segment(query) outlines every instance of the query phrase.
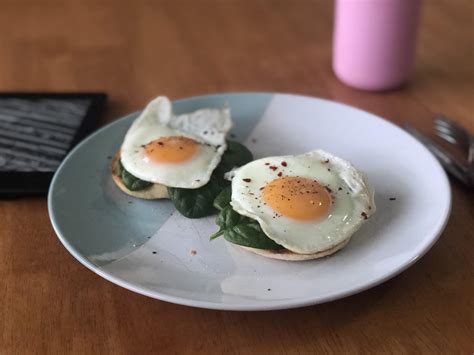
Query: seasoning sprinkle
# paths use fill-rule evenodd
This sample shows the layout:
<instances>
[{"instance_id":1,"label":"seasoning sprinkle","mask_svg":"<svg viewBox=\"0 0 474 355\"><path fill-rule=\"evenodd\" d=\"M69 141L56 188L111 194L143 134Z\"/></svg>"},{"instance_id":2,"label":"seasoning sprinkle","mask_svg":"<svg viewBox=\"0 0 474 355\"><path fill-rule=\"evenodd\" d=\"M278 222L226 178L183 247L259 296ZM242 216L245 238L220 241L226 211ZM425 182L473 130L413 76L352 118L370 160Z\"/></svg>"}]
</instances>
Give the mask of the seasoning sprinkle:
<instances>
[{"instance_id":1,"label":"seasoning sprinkle","mask_svg":"<svg viewBox=\"0 0 474 355\"><path fill-rule=\"evenodd\" d=\"M245 182L251 182L251 179L249 178L243 178L242 180Z\"/></svg>"},{"instance_id":2,"label":"seasoning sprinkle","mask_svg":"<svg viewBox=\"0 0 474 355\"><path fill-rule=\"evenodd\" d=\"M286 167L287 166L287 162L283 161L281 163L282 166Z\"/></svg>"}]
</instances>

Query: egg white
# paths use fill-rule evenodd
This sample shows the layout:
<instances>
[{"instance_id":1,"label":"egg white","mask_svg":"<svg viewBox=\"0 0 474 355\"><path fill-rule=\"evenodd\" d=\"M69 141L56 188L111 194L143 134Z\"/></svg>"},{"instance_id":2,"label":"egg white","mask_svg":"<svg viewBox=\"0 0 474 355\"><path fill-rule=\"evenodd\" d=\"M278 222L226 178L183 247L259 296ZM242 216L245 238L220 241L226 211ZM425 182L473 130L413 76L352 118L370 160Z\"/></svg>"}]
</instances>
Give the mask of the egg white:
<instances>
[{"instance_id":1,"label":"egg white","mask_svg":"<svg viewBox=\"0 0 474 355\"><path fill-rule=\"evenodd\" d=\"M212 109L206 108L190 113L177 116L173 114L171 102L165 97L158 97L149 103L145 110L133 123L127 132L121 148L121 160L124 167L133 175L143 180L161 184L166 186L184 188L198 188L207 184L213 171L219 163L227 147L225 138L232 125L229 108ZM194 140L200 143L198 152L188 161L170 164L152 162L146 159L143 146L152 141L167 136L183 136Z\"/></svg>"},{"instance_id":2,"label":"egg white","mask_svg":"<svg viewBox=\"0 0 474 355\"><path fill-rule=\"evenodd\" d=\"M242 215L249 217L258 221L262 229L268 237L287 249L300 254L310 254L326 250L348 239L375 210L373 191L369 185L366 176L347 161L321 150L315 150L302 155L292 156L269 157L250 162L233 172L231 205L235 211ZM324 186L329 187L334 202L327 217L320 220L308 221L301 221L279 215L269 206L264 203L261 188L271 181L278 178L279 171L285 176L295 176L304 177L317 181ZM271 170L269 166L276 166L277 170ZM282 161L286 162L286 167L282 166Z\"/></svg>"}]
</instances>

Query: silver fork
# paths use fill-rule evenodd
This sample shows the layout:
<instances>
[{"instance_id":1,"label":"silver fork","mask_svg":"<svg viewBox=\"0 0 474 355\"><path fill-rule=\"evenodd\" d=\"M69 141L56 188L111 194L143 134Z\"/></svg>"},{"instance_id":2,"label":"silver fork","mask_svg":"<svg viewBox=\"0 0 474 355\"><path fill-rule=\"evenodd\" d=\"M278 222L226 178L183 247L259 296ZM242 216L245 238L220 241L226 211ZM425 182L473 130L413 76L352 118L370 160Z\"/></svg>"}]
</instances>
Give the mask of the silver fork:
<instances>
[{"instance_id":1,"label":"silver fork","mask_svg":"<svg viewBox=\"0 0 474 355\"><path fill-rule=\"evenodd\" d=\"M436 134L448 142L457 146L460 147L467 156L467 169L471 184L474 184L474 136L469 133L463 126L441 115L437 115L434 120L434 129Z\"/></svg>"}]
</instances>

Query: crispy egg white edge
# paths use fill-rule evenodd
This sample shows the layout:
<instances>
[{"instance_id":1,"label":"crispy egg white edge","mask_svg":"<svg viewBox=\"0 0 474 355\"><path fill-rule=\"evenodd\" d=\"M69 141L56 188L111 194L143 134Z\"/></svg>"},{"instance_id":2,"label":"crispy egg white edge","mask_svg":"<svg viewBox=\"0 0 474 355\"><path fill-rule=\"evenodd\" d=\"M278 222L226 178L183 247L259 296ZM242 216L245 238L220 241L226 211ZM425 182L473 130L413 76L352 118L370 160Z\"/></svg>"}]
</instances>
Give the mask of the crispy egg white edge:
<instances>
[{"instance_id":1,"label":"crispy egg white edge","mask_svg":"<svg viewBox=\"0 0 474 355\"><path fill-rule=\"evenodd\" d=\"M226 137L233 125L229 107L225 106L218 109L213 109L205 108L189 113L177 116L173 115L171 102L167 97L161 96L151 101L139 117L134 121L125 135L121 150L122 163L127 170L135 176L143 180L161 184L172 187L196 189L207 184L214 170L220 162L223 154L227 148ZM159 124L177 133L175 135L181 135L195 140L200 143L212 145L215 149L213 156L202 175L191 177L189 182L183 183L167 179L163 180L151 177L147 174L143 174L140 169L136 169L132 161L134 156L136 156L135 150L140 149L139 145L134 144L134 136L135 132L145 125L147 120L152 125ZM213 135L195 134L195 132L189 132L182 130L183 126L193 126L194 120L198 120L201 122L208 120L209 114L214 116L213 122L217 124Z\"/></svg>"},{"instance_id":2,"label":"crispy egg white edge","mask_svg":"<svg viewBox=\"0 0 474 355\"><path fill-rule=\"evenodd\" d=\"M352 192L351 196L360 196L367 202L355 207L352 212L355 222L349 230L340 238L335 238L323 248L309 249L301 249L290 242L281 239L272 235L272 230L265 220L261 218L252 211L246 210L235 197L234 192L237 191L236 186L240 184L239 173L246 166L250 164L257 164L267 159L290 160L294 155L284 156L268 157L253 161L235 170L228 174L228 178L232 178L232 190L231 205L236 212L243 215L258 221L262 229L267 236L290 251L301 254L309 254L326 250L352 237L352 236L366 220L363 216L358 215L358 211L364 211L369 218L376 210L374 199L374 190L370 187L366 175L353 166L350 162L322 150L315 150L300 155L302 156L315 157L322 160L330 159L332 168L336 171L345 184L350 188ZM367 208L371 205L371 209Z\"/></svg>"}]
</instances>

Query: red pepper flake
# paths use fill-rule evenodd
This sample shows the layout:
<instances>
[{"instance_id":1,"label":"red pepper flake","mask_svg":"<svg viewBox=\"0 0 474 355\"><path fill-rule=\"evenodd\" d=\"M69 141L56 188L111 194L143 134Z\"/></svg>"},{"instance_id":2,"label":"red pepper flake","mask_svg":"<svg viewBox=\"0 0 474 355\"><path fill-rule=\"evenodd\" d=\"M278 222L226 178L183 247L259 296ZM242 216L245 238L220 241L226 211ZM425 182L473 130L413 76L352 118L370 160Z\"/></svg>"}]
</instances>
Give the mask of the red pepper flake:
<instances>
[{"instance_id":1,"label":"red pepper flake","mask_svg":"<svg viewBox=\"0 0 474 355\"><path fill-rule=\"evenodd\" d=\"M274 171L278 169L278 167L274 166L269 166L270 169Z\"/></svg>"},{"instance_id":2,"label":"red pepper flake","mask_svg":"<svg viewBox=\"0 0 474 355\"><path fill-rule=\"evenodd\" d=\"M287 166L287 162L283 161L281 163L282 166L286 167Z\"/></svg>"},{"instance_id":3,"label":"red pepper flake","mask_svg":"<svg viewBox=\"0 0 474 355\"><path fill-rule=\"evenodd\" d=\"M363 216L366 221L368 219L368 215L364 212L361 213L362 218Z\"/></svg>"},{"instance_id":4,"label":"red pepper flake","mask_svg":"<svg viewBox=\"0 0 474 355\"><path fill-rule=\"evenodd\" d=\"M249 178L248 178L241 179L245 182L251 182L251 179Z\"/></svg>"},{"instance_id":5,"label":"red pepper flake","mask_svg":"<svg viewBox=\"0 0 474 355\"><path fill-rule=\"evenodd\" d=\"M282 176L282 172L279 172L278 175L278 177L281 177Z\"/></svg>"}]
</instances>

